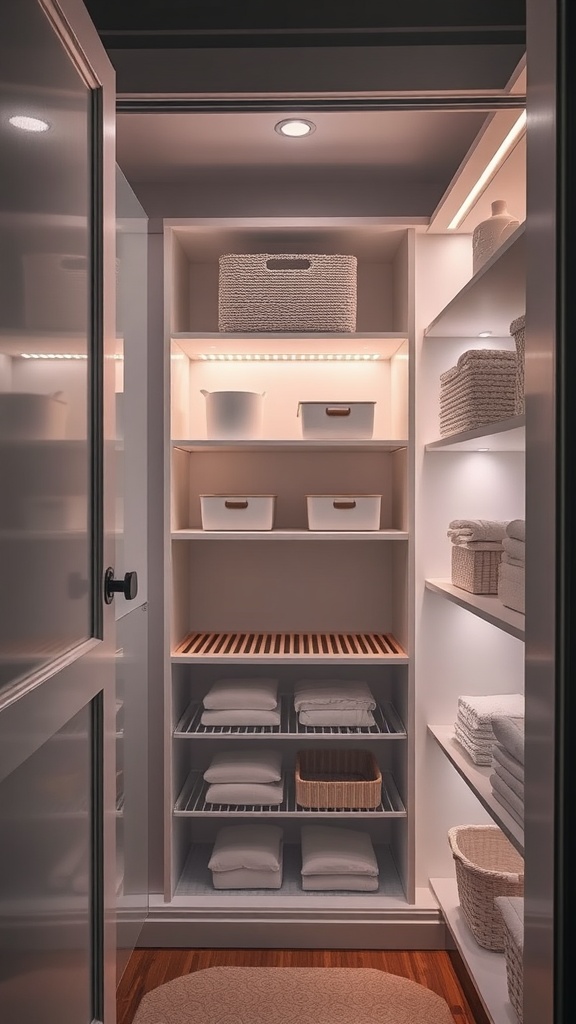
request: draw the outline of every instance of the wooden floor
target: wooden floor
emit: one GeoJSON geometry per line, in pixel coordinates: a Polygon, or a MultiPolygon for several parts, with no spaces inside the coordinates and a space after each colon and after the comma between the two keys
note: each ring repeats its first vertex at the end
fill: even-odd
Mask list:
{"type": "Polygon", "coordinates": [[[246,949],[140,949],[132,954],[119,985],[117,997],[118,1013],[117,1024],[132,1024],[133,1018],[142,996],[152,989],[179,976],[205,968],[216,966],[340,967],[374,968],[405,977],[428,987],[445,999],[451,1010],[455,1024],[484,1024],[478,1006],[474,1016],[457,976],[449,953],[444,951],[391,951],[246,949]]]}

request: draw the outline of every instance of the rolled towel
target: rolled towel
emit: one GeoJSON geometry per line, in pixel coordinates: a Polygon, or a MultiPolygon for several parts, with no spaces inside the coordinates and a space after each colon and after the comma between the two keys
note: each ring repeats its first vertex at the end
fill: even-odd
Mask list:
{"type": "Polygon", "coordinates": [[[524,766],[503,747],[499,742],[495,742],[493,749],[493,758],[496,768],[496,763],[498,763],[517,779],[519,782],[524,783],[524,766]]]}
{"type": "Polygon", "coordinates": [[[525,562],[525,541],[516,539],[507,535],[502,542],[502,547],[507,554],[513,558],[523,563],[525,562]]]}
{"type": "Polygon", "coordinates": [[[492,719],[494,715],[518,717],[524,715],[524,696],[520,693],[505,693],[503,694],[459,696],[457,704],[458,714],[470,730],[488,730],[490,736],[494,736],[492,725],[492,719]]]}
{"type": "Polygon", "coordinates": [[[520,765],[524,766],[524,717],[498,716],[494,716],[492,722],[492,726],[496,740],[520,765]]]}
{"type": "Polygon", "coordinates": [[[467,541],[502,541],[506,534],[507,521],[496,521],[477,519],[455,519],[450,522],[447,535],[451,538],[455,536],[467,541]]]}
{"type": "Polygon", "coordinates": [[[525,580],[525,566],[515,566],[505,562],[500,562],[498,569],[498,576],[518,586],[524,586],[525,580]]]}
{"type": "Polygon", "coordinates": [[[507,536],[513,539],[525,542],[526,537],[525,534],[525,528],[526,524],[524,519],[515,519],[508,522],[507,532],[507,536]]]}

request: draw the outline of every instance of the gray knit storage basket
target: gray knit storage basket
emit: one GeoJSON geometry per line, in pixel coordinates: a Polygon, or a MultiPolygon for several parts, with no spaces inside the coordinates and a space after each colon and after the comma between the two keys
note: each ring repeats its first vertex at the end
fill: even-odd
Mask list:
{"type": "Polygon", "coordinates": [[[477,349],[463,352],[454,366],[440,375],[440,433],[442,437],[482,426],[486,424],[507,419],[515,415],[515,398],[517,354],[511,350],[477,349]]]}
{"type": "Polygon", "coordinates": [[[451,828],[447,833],[455,864],[458,893],[463,915],[476,941],[484,948],[500,952],[504,951],[504,926],[501,914],[493,902],[497,896],[524,896],[524,860],[497,826],[462,825],[451,828]]]}
{"type": "Polygon", "coordinates": [[[506,965],[507,987],[510,1001],[520,1024],[523,1020],[523,932],[524,902],[523,897],[497,897],[495,901],[496,907],[502,916],[504,927],[504,952],[506,965]]]}
{"type": "Polygon", "coordinates": [[[501,561],[502,551],[494,550],[484,550],[476,551],[460,545],[452,545],[451,576],[452,584],[470,593],[475,594],[495,595],[498,591],[498,568],[501,561]]]}
{"type": "Polygon", "coordinates": [[[514,337],[515,341],[517,358],[517,366],[515,386],[515,415],[522,415],[525,411],[525,315],[522,315],[513,321],[510,326],[510,334],[514,337]]]}
{"type": "Polygon", "coordinates": [[[356,328],[357,294],[357,258],[353,256],[317,254],[225,254],[219,258],[219,330],[225,332],[255,331],[292,332],[353,332],[356,328]]]}

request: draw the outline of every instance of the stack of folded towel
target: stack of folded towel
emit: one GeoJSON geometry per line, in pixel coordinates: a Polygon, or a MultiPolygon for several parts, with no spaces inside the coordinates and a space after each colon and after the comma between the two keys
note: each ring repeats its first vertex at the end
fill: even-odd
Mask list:
{"type": "Polygon", "coordinates": [[[243,679],[220,679],[213,684],[203,700],[204,710],[201,717],[201,724],[208,726],[280,726],[280,705],[278,697],[278,680],[265,678],[243,679]]]}
{"type": "Polygon", "coordinates": [[[492,718],[492,725],[496,741],[493,747],[492,773],[490,779],[494,797],[508,812],[517,823],[523,826],[524,822],[524,716],[497,715],[492,718]]]}
{"type": "Polygon", "coordinates": [[[281,754],[275,750],[237,750],[225,751],[215,754],[208,769],[204,773],[204,780],[209,784],[205,799],[207,803],[226,805],[277,806],[283,802],[283,786],[281,766],[281,754]]]}
{"type": "Polygon", "coordinates": [[[519,693],[507,694],[483,695],[458,697],[457,716],[454,727],[455,737],[475,764],[488,766],[492,765],[493,749],[496,739],[493,727],[494,716],[522,716],[524,712],[524,696],[519,693]]]}
{"type": "Polygon", "coordinates": [[[303,890],[329,890],[374,891],[378,889],[378,864],[370,836],[366,833],[350,829],[331,826],[314,826],[302,826],[301,838],[302,866],[301,870],[302,886],[303,890]]]}
{"type": "Polygon", "coordinates": [[[296,683],[294,693],[294,706],[299,718],[300,724],[307,726],[335,726],[364,727],[376,725],[372,712],[377,705],[367,684],[361,681],[322,680],[318,681],[305,679],[296,683]]]}
{"type": "Polygon", "coordinates": [[[283,832],[280,827],[272,825],[247,824],[221,828],[217,835],[208,865],[212,873],[213,886],[217,889],[243,889],[247,888],[278,889],[282,884],[283,854],[283,832]]]}
{"type": "Polygon", "coordinates": [[[443,437],[457,432],[475,428],[488,423],[503,420],[514,416],[517,357],[515,352],[508,350],[477,349],[464,352],[459,358],[456,365],[440,376],[440,432],[443,437]]]}
{"type": "Polygon", "coordinates": [[[477,519],[455,519],[450,522],[447,534],[453,545],[460,546],[473,550],[502,550],[508,524],[508,521],[497,521],[477,519]]]}
{"type": "Polygon", "coordinates": [[[525,614],[525,519],[515,519],[508,523],[505,537],[503,541],[503,553],[498,574],[498,596],[503,605],[519,612],[525,614]]]}

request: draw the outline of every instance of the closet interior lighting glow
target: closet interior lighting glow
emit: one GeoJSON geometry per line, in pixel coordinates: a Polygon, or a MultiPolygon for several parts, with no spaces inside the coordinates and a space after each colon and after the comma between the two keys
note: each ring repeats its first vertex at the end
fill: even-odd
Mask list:
{"type": "Polygon", "coordinates": [[[209,353],[200,355],[200,359],[204,361],[227,361],[231,362],[250,361],[344,361],[362,362],[378,360],[382,357],[378,354],[350,353],[326,354],[287,354],[283,353],[265,354],[249,354],[241,353],[217,354],[209,353]]]}
{"type": "Polygon", "coordinates": [[[448,230],[456,230],[460,225],[478,197],[491,178],[502,163],[526,127],[526,110],[524,110],[514,124],[466,197],[464,201],[448,226],[448,230]]]}
{"type": "Polygon", "coordinates": [[[25,359],[42,360],[87,360],[87,354],[61,353],[25,353],[21,353],[21,358],[25,359]]]}
{"type": "Polygon", "coordinates": [[[279,134],[293,138],[300,138],[308,135],[315,131],[316,125],[312,122],[308,120],[297,118],[292,119],[286,119],[279,122],[275,125],[275,131],[279,134]]]}
{"type": "Polygon", "coordinates": [[[37,133],[42,133],[49,130],[50,124],[46,121],[39,118],[23,115],[14,115],[8,118],[10,124],[17,129],[28,132],[37,133]]]}
{"type": "Polygon", "coordinates": [[[479,337],[484,338],[493,336],[492,335],[492,330],[488,330],[486,331],[479,332],[479,337]]]}

